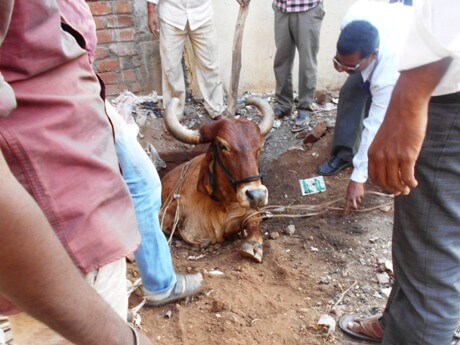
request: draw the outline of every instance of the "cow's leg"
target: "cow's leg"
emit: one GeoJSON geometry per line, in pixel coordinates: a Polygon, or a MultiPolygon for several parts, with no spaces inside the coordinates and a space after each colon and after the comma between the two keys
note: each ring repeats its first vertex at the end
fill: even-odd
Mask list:
{"type": "Polygon", "coordinates": [[[260,231],[260,224],[261,220],[260,217],[255,217],[249,221],[245,224],[245,228],[248,234],[246,240],[242,245],[240,249],[240,253],[244,255],[253,259],[259,263],[263,262],[262,261],[263,251],[263,237],[260,231]]]}

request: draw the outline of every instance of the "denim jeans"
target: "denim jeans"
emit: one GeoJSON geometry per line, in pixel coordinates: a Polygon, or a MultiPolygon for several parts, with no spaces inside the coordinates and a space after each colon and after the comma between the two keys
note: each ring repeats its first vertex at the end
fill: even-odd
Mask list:
{"type": "Polygon", "coordinates": [[[107,112],[114,126],[115,134],[115,147],[125,182],[128,186],[134,204],[138,226],[142,239],[140,245],[135,253],[136,262],[141,275],[144,288],[148,293],[155,295],[161,295],[171,290],[176,282],[176,277],[172,263],[171,255],[167,241],[160,227],[159,218],[159,212],[161,205],[161,182],[155,167],[125,122],[112,106],[107,106],[107,112]]]}

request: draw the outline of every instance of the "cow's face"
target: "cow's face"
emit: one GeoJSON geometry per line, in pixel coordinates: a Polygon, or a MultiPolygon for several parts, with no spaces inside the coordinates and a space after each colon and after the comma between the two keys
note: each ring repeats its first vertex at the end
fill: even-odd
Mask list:
{"type": "Polygon", "coordinates": [[[227,201],[238,201],[242,207],[257,207],[266,205],[268,201],[268,191],[261,181],[258,160],[264,141],[259,128],[256,124],[244,119],[226,119],[205,125],[200,130],[204,142],[212,142],[201,166],[200,176],[198,184],[198,189],[212,196],[217,196],[216,193],[227,201]]]}
{"type": "Polygon", "coordinates": [[[170,133],[177,139],[185,143],[194,144],[211,143],[210,147],[201,164],[198,185],[198,190],[208,194],[213,198],[224,203],[237,202],[244,207],[255,207],[266,205],[268,201],[268,193],[266,187],[262,185],[259,174],[258,160],[263,144],[263,136],[269,133],[272,127],[274,119],[273,109],[266,100],[252,98],[247,100],[245,104],[255,106],[261,113],[262,119],[259,125],[243,119],[223,119],[203,126],[199,129],[191,130],[181,125],[176,116],[179,99],[173,98],[168,104],[164,117],[165,124],[170,133]]]}

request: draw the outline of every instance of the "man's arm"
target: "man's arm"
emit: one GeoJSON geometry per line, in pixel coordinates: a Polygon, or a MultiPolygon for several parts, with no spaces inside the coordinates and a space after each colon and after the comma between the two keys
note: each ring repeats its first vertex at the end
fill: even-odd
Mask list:
{"type": "Polygon", "coordinates": [[[414,174],[415,163],[419,155],[424,138],[428,119],[428,104],[433,91],[447,70],[452,60],[451,58],[445,58],[435,62],[402,72],[393,92],[392,98],[384,121],[377,134],[369,150],[369,175],[376,184],[397,195],[409,193],[411,188],[415,188],[417,184],[414,174]]]}
{"type": "Polygon", "coordinates": [[[362,133],[360,146],[353,159],[353,170],[347,190],[346,199],[345,214],[349,213],[350,208],[357,209],[364,197],[364,184],[368,178],[368,150],[382,122],[391,97],[391,93],[398,76],[396,69],[393,71],[389,70],[385,78],[385,83],[382,81],[373,81],[379,86],[372,89],[372,103],[369,110],[369,115],[363,122],[364,129],[362,133]]]}
{"type": "Polygon", "coordinates": [[[151,33],[152,33],[155,38],[159,38],[159,24],[156,11],[156,7],[159,1],[160,0],[147,0],[148,21],[148,26],[151,33]]]}
{"type": "MultiPolygon", "coordinates": [[[[25,311],[76,344],[124,344],[135,344],[132,330],[84,280],[57,238],[42,212],[37,205],[12,175],[0,151],[0,294],[25,311]]],[[[143,335],[141,344],[151,344],[143,335]]]]}

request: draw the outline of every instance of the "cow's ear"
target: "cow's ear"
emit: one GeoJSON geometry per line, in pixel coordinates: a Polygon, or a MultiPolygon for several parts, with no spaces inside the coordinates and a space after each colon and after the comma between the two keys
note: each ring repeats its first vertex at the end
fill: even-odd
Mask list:
{"type": "Polygon", "coordinates": [[[205,124],[200,127],[199,130],[201,137],[202,143],[208,143],[212,141],[216,138],[218,130],[219,130],[221,126],[223,121],[228,121],[228,119],[224,118],[223,119],[205,124]]]}
{"type": "Polygon", "coordinates": [[[212,169],[213,159],[212,150],[210,146],[207,152],[201,162],[200,170],[198,180],[197,186],[197,190],[208,195],[211,195],[213,191],[212,188],[213,181],[212,183],[213,176],[212,169]]]}

